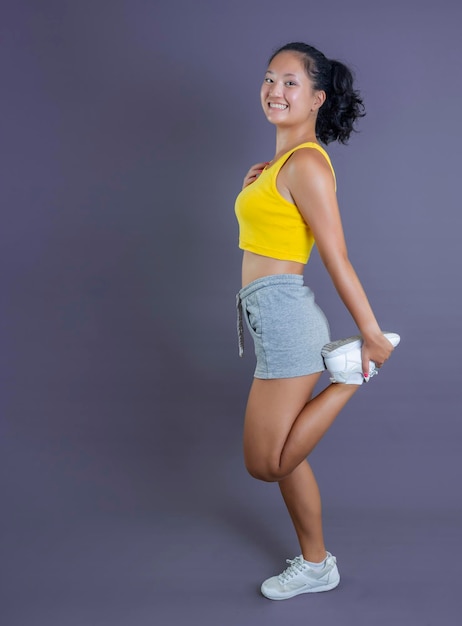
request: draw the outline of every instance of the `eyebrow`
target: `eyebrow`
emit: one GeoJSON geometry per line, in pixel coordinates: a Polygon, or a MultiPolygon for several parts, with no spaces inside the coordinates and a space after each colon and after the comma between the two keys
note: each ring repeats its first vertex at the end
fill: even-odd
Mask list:
{"type": "MultiPolygon", "coordinates": [[[[287,77],[288,76],[296,77],[296,74],[290,73],[285,73],[283,76],[287,77]]],[[[270,70],[267,70],[266,74],[270,73],[268,74],[274,74],[274,72],[270,70]]]]}

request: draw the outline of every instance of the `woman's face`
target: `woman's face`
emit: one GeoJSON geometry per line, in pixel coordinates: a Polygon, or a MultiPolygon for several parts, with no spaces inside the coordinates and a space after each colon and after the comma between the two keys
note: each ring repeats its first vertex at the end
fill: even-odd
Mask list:
{"type": "Polygon", "coordinates": [[[306,72],[301,56],[297,52],[285,51],[280,53],[273,59],[268,67],[261,89],[261,103],[268,121],[276,125],[283,126],[295,125],[305,122],[311,117],[315,116],[319,107],[319,95],[325,92],[314,91],[312,83],[306,72]]]}

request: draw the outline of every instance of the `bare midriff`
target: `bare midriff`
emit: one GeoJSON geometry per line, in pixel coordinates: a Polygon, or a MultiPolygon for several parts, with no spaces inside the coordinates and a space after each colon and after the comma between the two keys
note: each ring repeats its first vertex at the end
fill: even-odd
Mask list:
{"type": "Polygon", "coordinates": [[[256,254],[249,251],[244,251],[243,255],[242,270],[242,286],[245,286],[257,279],[276,274],[295,274],[302,275],[304,270],[304,264],[294,261],[280,260],[256,254]]]}

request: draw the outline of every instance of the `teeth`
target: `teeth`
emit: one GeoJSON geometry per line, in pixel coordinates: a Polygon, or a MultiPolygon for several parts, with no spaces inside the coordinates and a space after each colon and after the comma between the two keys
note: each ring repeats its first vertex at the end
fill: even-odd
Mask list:
{"type": "Polygon", "coordinates": [[[286,109],[287,107],[287,105],[274,103],[271,103],[269,104],[270,108],[276,108],[282,110],[286,109]]]}

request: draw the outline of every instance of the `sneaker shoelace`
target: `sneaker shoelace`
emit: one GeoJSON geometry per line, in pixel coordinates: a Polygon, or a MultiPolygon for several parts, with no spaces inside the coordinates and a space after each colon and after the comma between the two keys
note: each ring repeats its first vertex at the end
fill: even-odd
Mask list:
{"type": "MultiPolygon", "coordinates": [[[[373,376],[378,375],[379,371],[375,366],[370,372],[367,381],[369,381],[373,376]]],[[[357,373],[356,368],[355,366],[354,366],[349,369],[351,370],[345,370],[344,374],[345,373],[350,373],[355,374],[357,373]]],[[[331,376],[329,380],[332,383],[338,382],[335,376],[331,376]]],[[[366,382],[366,379],[364,379],[364,382],[366,382]]]]}
{"type": "MultiPolygon", "coordinates": [[[[372,370],[369,372],[369,376],[367,380],[368,381],[373,377],[379,374],[379,370],[374,366],[372,370]]],[[[366,378],[365,381],[366,383],[366,378]]]]}
{"type": "Polygon", "coordinates": [[[277,577],[282,585],[294,577],[305,569],[303,558],[301,556],[297,556],[292,560],[286,558],[286,562],[290,565],[277,577]]]}

